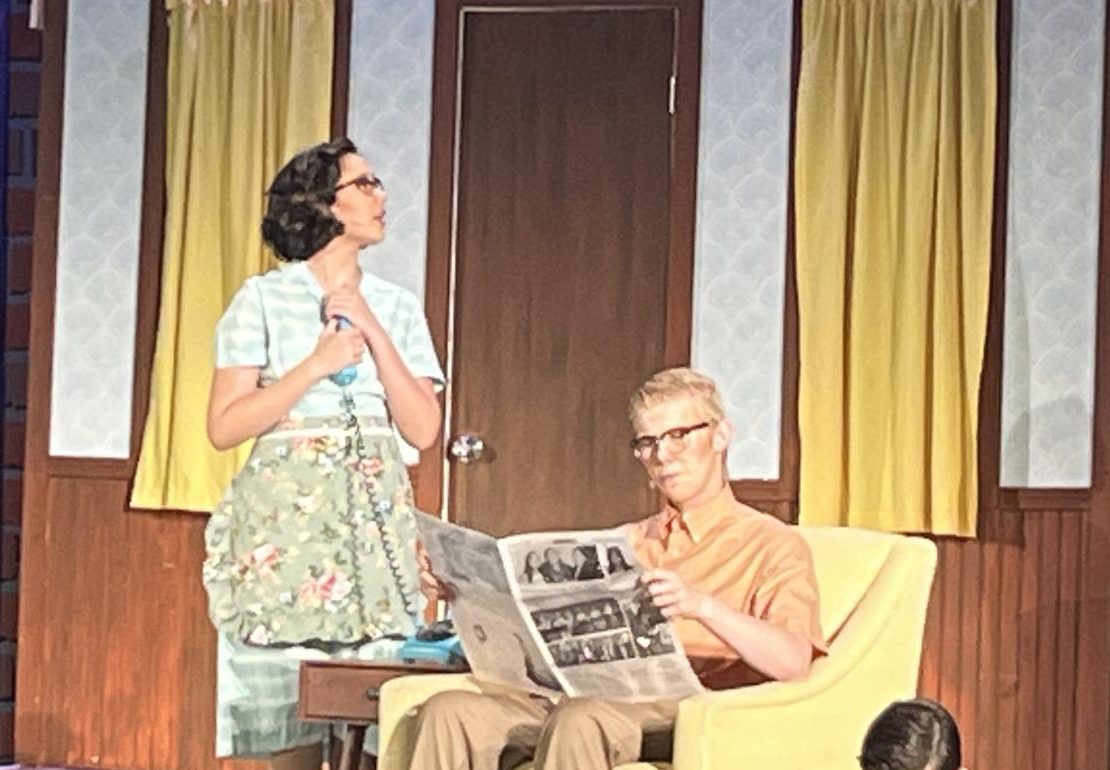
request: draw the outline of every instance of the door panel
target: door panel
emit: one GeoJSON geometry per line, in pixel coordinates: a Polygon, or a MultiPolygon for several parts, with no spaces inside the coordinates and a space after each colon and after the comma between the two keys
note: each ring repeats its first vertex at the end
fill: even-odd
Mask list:
{"type": "Polygon", "coordinates": [[[635,10],[463,13],[461,114],[458,150],[457,279],[453,359],[452,432],[482,435],[487,448],[482,461],[451,467],[452,519],[498,535],[526,530],[606,526],[641,516],[654,505],[644,474],[627,449],[627,401],[636,384],[663,365],[667,291],[672,117],[669,108],[675,19],[670,9],[635,10]]]}

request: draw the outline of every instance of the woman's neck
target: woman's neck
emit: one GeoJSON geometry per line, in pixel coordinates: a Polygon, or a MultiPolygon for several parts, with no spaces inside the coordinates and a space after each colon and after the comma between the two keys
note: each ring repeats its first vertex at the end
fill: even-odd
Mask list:
{"type": "Polygon", "coordinates": [[[337,238],[307,260],[307,265],[326,294],[343,287],[357,287],[361,279],[361,271],[357,256],[359,250],[336,243],[341,240],[337,238]]]}

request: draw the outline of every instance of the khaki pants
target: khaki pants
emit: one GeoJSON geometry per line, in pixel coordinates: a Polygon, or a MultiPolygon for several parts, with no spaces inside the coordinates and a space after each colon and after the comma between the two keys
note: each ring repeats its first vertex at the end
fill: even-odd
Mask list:
{"type": "Polygon", "coordinates": [[[669,758],[677,703],[672,701],[631,704],[583,698],[566,698],[556,704],[545,698],[509,691],[483,693],[449,691],[436,694],[423,705],[418,717],[411,770],[507,770],[533,757],[538,770],[607,770],[624,762],[669,758]]]}

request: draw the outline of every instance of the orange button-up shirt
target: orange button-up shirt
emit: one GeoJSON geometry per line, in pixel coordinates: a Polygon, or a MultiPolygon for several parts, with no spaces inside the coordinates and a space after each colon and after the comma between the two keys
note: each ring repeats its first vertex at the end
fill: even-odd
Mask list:
{"type": "MultiPolygon", "coordinates": [[[[755,617],[807,638],[813,646],[815,655],[827,650],[820,627],[818,591],[809,546],[795,529],[736,500],[727,484],[716,497],[697,509],[680,512],[670,506],[634,526],[631,540],[641,563],[648,568],[660,568],[674,572],[690,588],[712,596],[734,610],[755,617]]],[[[720,689],[767,681],[768,677],[748,666],[734,649],[697,619],[674,618],[674,628],[695,670],[705,687],[720,689]]]]}

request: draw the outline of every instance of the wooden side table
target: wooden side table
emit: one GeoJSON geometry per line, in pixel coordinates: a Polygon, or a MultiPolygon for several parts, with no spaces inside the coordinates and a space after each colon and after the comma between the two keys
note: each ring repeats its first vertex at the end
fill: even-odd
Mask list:
{"type": "Polygon", "coordinates": [[[338,762],[338,770],[358,770],[366,727],[377,719],[380,687],[388,680],[401,676],[426,673],[456,673],[468,670],[465,666],[445,666],[427,662],[409,664],[398,661],[325,660],[321,661],[303,661],[300,668],[299,685],[299,715],[302,720],[346,723],[348,729],[338,762]]]}

